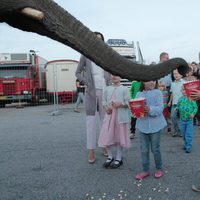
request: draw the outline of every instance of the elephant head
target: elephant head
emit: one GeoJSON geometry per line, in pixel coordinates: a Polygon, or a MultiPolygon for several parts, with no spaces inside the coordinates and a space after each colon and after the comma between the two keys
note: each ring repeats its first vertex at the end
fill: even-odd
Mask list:
{"type": "Polygon", "coordinates": [[[35,32],[41,35],[46,36],[69,46],[76,50],[90,59],[107,71],[113,74],[121,76],[122,78],[126,78],[130,80],[138,80],[143,81],[154,80],[164,76],[164,75],[168,74],[174,69],[178,68],[181,74],[187,72],[188,65],[185,60],[178,57],[157,65],[143,65],[134,63],[121,56],[111,48],[103,42],[97,39],[94,33],[91,31],[79,21],[52,0],[1,0],[0,9],[0,22],[5,22],[12,26],[25,31],[35,32]]]}

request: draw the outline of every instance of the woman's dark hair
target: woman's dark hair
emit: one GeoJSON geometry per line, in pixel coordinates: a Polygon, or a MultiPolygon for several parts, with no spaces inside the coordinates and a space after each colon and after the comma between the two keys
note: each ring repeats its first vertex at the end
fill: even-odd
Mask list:
{"type": "MultiPolygon", "coordinates": [[[[146,90],[145,89],[144,83],[146,82],[141,82],[139,90],[140,91],[146,90]]],[[[158,80],[156,80],[155,90],[156,89],[158,89],[158,80]]]]}
{"type": "Polygon", "coordinates": [[[103,41],[104,41],[104,37],[102,33],[98,32],[93,32],[97,35],[100,35],[103,41]]]}

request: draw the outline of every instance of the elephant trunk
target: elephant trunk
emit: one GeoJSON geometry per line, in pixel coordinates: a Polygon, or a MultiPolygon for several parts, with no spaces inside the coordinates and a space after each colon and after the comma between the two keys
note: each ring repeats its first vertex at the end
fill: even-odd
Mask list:
{"type": "Polygon", "coordinates": [[[144,81],[155,80],[168,74],[174,69],[178,68],[182,73],[187,71],[188,65],[183,59],[179,58],[175,58],[168,61],[164,63],[156,65],[142,65],[134,63],[125,58],[121,56],[111,48],[103,42],[97,39],[95,34],[91,31],[79,21],[58,5],[54,2],[50,0],[1,0],[0,9],[0,21],[5,22],[14,27],[21,29],[21,30],[35,32],[53,39],[69,46],[76,50],[90,59],[107,71],[113,74],[121,76],[122,78],[126,78],[130,80],[137,80],[144,81]],[[40,20],[24,13],[20,13],[21,9],[28,8],[26,7],[34,9],[43,14],[40,20]]]}

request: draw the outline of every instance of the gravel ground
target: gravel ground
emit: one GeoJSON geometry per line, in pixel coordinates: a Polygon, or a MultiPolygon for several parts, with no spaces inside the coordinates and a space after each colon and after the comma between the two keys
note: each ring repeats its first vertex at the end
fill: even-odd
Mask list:
{"type": "MultiPolygon", "coordinates": [[[[60,106],[61,114],[52,116],[53,106],[25,107],[21,109],[11,108],[4,108],[0,109],[0,121],[1,125],[0,140],[0,200],[88,200],[92,199],[97,200],[116,200],[120,199],[133,200],[139,199],[146,200],[200,200],[200,193],[194,193],[190,187],[194,184],[200,184],[200,128],[195,126],[194,131],[193,146],[193,150],[190,154],[186,154],[182,149],[182,138],[173,138],[163,132],[161,145],[165,176],[158,180],[151,176],[140,182],[135,181],[134,177],[141,169],[141,162],[138,136],[132,142],[132,147],[128,150],[124,150],[124,165],[118,169],[104,169],[102,165],[105,159],[101,152],[100,148],[96,148],[96,157],[97,161],[92,165],[87,163],[87,151],[85,147],[86,136],[85,125],[85,114],[83,108],[81,113],[77,113],[73,112],[73,104],[60,106]]],[[[154,162],[151,155],[151,169],[152,175],[155,170],[154,162]]]]}

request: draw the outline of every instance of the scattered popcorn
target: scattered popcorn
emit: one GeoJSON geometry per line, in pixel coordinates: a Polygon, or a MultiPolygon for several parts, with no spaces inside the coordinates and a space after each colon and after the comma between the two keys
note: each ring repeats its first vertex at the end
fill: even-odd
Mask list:
{"type": "Polygon", "coordinates": [[[125,192],[124,196],[126,197],[127,195],[125,192]]]}
{"type": "Polygon", "coordinates": [[[138,198],[140,199],[141,197],[139,194],[138,198]]]}
{"type": "Polygon", "coordinates": [[[95,197],[91,197],[91,200],[95,199],[93,198],[95,197]]]}
{"type": "Polygon", "coordinates": [[[156,191],[156,188],[151,189],[154,191],[156,191]]]}
{"type": "Polygon", "coordinates": [[[169,188],[168,187],[165,191],[165,192],[169,192],[169,188]]]}
{"type": "Polygon", "coordinates": [[[161,192],[161,190],[158,190],[158,192],[161,192]]]}
{"type": "Polygon", "coordinates": [[[152,200],[151,196],[150,198],[149,196],[149,200],[152,200]]]}
{"type": "Polygon", "coordinates": [[[103,193],[104,196],[106,196],[106,193],[103,193]]]}

